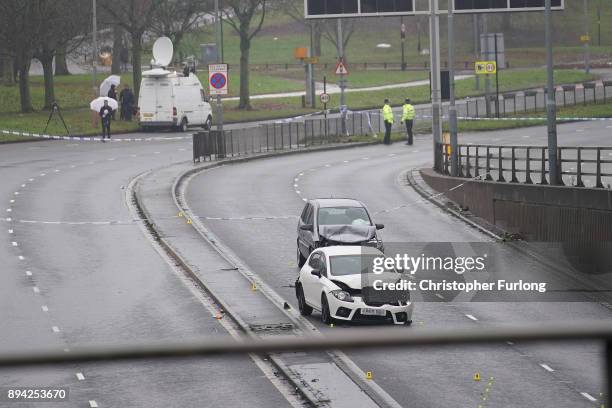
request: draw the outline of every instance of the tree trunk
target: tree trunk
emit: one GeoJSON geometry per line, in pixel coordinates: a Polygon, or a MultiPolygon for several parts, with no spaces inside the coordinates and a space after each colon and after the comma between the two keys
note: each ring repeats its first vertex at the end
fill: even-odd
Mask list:
{"type": "Polygon", "coordinates": [[[70,75],[67,62],[66,51],[65,47],[62,49],[58,49],[55,59],[55,75],[58,76],[70,75]]]}
{"type": "Polygon", "coordinates": [[[111,73],[114,75],[121,75],[121,63],[120,59],[121,51],[123,47],[122,32],[121,27],[117,24],[113,24],[113,37],[112,58],[111,73]]]}
{"type": "Polygon", "coordinates": [[[240,96],[239,109],[249,110],[253,109],[250,103],[249,74],[250,41],[247,33],[241,33],[240,38],[240,48],[241,52],[240,59],[240,96]]]}
{"type": "Polygon", "coordinates": [[[39,58],[43,68],[44,79],[45,95],[44,101],[45,100],[43,109],[48,110],[52,109],[53,105],[55,101],[54,86],[53,63],[53,53],[49,53],[39,58]]]}
{"type": "Polygon", "coordinates": [[[22,113],[29,113],[34,111],[32,104],[30,91],[29,84],[29,73],[31,62],[28,58],[26,61],[18,65],[17,69],[19,78],[20,104],[22,113]]]}
{"type": "Polygon", "coordinates": [[[132,33],[132,54],[133,76],[133,89],[135,97],[135,101],[138,101],[141,81],[142,77],[142,54],[141,56],[142,48],[142,33],[132,33]]]}

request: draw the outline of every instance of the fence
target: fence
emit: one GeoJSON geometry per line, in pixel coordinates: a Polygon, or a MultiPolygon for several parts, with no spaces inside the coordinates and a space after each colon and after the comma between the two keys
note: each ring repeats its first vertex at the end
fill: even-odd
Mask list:
{"type": "Polygon", "coordinates": [[[329,118],[303,118],[296,120],[268,123],[250,127],[230,130],[225,130],[221,133],[217,131],[200,132],[193,135],[193,162],[200,162],[207,159],[211,160],[257,153],[264,153],[273,151],[303,149],[314,146],[341,142],[350,137],[371,135],[380,132],[382,127],[382,120],[379,112],[358,112],[346,114],[346,128],[343,132],[341,117],[337,115],[329,118]]]}
{"type": "MultiPolygon", "coordinates": [[[[549,324],[526,325],[519,327],[500,327],[473,329],[423,329],[418,331],[392,330],[364,330],[353,332],[348,336],[344,333],[334,333],[319,337],[251,339],[239,341],[229,339],[207,340],[202,342],[149,346],[139,344],[131,346],[117,347],[78,349],[74,348],[68,353],[49,351],[0,354],[0,367],[11,367],[90,362],[130,361],[146,359],[196,357],[256,353],[296,352],[339,349],[361,349],[379,347],[441,346],[463,344],[482,344],[489,345],[493,342],[522,341],[565,341],[602,340],[605,345],[604,358],[605,393],[604,398],[608,400],[612,394],[612,326],[605,322],[577,322],[570,325],[565,322],[558,324],[549,324]]],[[[608,406],[608,401],[601,401],[602,405],[608,406]]]]}
{"type": "MultiPolygon", "coordinates": [[[[550,179],[548,161],[548,148],[544,146],[505,146],[483,145],[463,145],[458,145],[459,177],[472,178],[479,178],[503,182],[533,184],[550,184],[550,179]]],[[[612,147],[558,147],[558,162],[562,184],[577,187],[609,188],[612,181],[612,147]]],[[[450,174],[451,146],[447,144],[442,144],[437,147],[442,150],[443,160],[443,170],[444,174],[450,174]]]]}

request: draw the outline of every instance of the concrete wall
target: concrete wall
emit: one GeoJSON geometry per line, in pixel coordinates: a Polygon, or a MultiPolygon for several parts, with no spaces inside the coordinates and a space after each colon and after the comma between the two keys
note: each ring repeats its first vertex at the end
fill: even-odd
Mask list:
{"type": "Polygon", "coordinates": [[[531,241],[576,242],[612,241],[612,190],[518,184],[481,181],[472,181],[440,175],[429,169],[425,169],[420,172],[424,180],[435,190],[443,192],[465,182],[464,186],[446,194],[448,198],[467,208],[476,215],[512,233],[517,233],[531,241]]]}

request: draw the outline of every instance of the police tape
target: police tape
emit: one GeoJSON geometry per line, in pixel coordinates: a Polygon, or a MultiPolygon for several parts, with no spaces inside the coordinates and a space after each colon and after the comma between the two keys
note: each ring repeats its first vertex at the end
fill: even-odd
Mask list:
{"type": "MultiPolygon", "coordinates": [[[[95,141],[99,142],[102,141],[102,137],[70,136],[60,136],[27,132],[8,130],[0,130],[0,133],[6,135],[26,137],[49,140],[70,141],[91,142],[95,141]]],[[[161,137],[131,138],[116,138],[106,139],[106,141],[111,143],[124,142],[141,142],[164,141],[169,141],[186,140],[191,138],[191,135],[187,136],[161,137]]]]}
{"type": "MultiPolygon", "coordinates": [[[[480,117],[458,116],[457,119],[459,120],[472,121],[545,121],[548,119],[545,117],[499,117],[501,118],[493,117],[490,118],[486,117],[480,117]]],[[[556,120],[558,122],[600,122],[612,121],[612,117],[596,117],[598,118],[590,117],[557,117],[556,120]]],[[[434,118],[430,115],[419,115],[416,119],[431,119],[434,118]]],[[[440,118],[443,119],[449,119],[449,117],[445,115],[440,118]]]]}

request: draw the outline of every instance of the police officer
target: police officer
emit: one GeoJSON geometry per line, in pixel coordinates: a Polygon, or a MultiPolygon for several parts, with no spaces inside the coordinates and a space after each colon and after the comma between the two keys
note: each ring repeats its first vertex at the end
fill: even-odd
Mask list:
{"type": "Polygon", "coordinates": [[[391,108],[389,99],[384,99],[384,105],[382,109],[382,113],[385,127],[385,131],[384,144],[387,145],[391,145],[391,134],[392,126],[394,121],[394,117],[392,108],[391,108]]]}
{"type": "Polygon", "coordinates": [[[403,123],[405,123],[407,135],[407,145],[413,145],[413,126],[415,115],[415,107],[411,104],[411,100],[407,98],[403,107],[403,113],[401,121],[403,123]]]}

